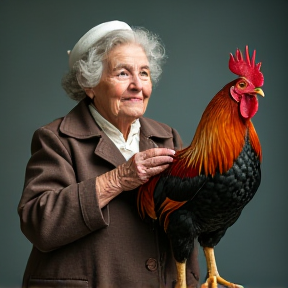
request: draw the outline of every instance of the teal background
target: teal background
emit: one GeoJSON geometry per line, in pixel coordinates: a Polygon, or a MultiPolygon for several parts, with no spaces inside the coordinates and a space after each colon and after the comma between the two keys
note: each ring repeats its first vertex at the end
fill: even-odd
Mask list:
{"type": "MultiPolygon", "coordinates": [[[[253,120],[263,148],[262,182],[257,194],[248,205],[235,225],[230,229],[216,248],[216,257],[220,274],[229,280],[242,283],[249,287],[287,287],[287,209],[288,203],[287,178],[287,133],[287,77],[288,55],[287,51],[288,19],[288,1],[226,0],[220,1],[145,1],[125,0],[121,1],[31,0],[1,0],[0,7],[0,98],[1,133],[0,150],[1,154],[0,247],[0,287],[20,287],[22,276],[32,246],[20,231],[17,207],[22,191],[26,163],[30,155],[30,143],[32,134],[38,127],[66,114],[76,103],[69,99],[61,88],[60,81],[68,66],[67,50],[72,49],[77,40],[87,31],[99,23],[115,19],[125,21],[133,26],[142,26],[159,34],[165,44],[168,56],[160,82],[154,89],[146,116],[168,124],[177,129],[186,145],[190,143],[201,115],[210,99],[227,83],[236,78],[228,69],[229,52],[235,52],[237,47],[244,50],[246,44],[257,51],[256,61],[261,61],[265,80],[264,88],[265,98],[259,100],[259,110],[253,120]]],[[[203,279],[206,271],[202,250],[200,259],[203,279]]]]}

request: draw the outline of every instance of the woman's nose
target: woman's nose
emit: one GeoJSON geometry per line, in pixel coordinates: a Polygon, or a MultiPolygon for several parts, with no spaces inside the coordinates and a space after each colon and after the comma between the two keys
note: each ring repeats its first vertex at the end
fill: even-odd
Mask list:
{"type": "Polygon", "coordinates": [[[142,81],[139,77],[138,75],[133,75],[131,78],[131,80],[130,85],[129,85],[131,89],[139,91],[142,90],[143,86],[142,81]]]}

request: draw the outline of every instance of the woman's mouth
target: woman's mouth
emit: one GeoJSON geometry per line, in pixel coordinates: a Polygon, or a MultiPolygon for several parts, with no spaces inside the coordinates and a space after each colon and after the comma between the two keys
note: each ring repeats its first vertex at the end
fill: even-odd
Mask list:
{"type": "Polygon", "coordinates": [[[126,98],[122,98],[121,101],[125,101],[136,102],[140,102],[141,101],[142,103],[143,99],[142,98],[132,97],[128,97],[126,98]]]}

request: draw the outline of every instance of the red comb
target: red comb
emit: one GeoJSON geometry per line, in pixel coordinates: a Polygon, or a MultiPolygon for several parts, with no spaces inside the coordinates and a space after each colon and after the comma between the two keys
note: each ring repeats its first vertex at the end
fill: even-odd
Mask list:
{"type": "Polygon", "coordinates": [[[260,73],[261,62],[260,62],[255,65],[255,62],[256,50],[253,51],[252,59],[250,59],[248,48],[247,44],[246,47],[246,59],[244,60],[242,53],[239,49],[236,50],[236,54],[235,59],[231,52],[230,54],[229,65],[229,67],[230,71],[235,74],[246,78],[250,81],[256,86],[254,87],[261,87],[264,83],[264,77],[262,73],[261,71],[260,73]]]}

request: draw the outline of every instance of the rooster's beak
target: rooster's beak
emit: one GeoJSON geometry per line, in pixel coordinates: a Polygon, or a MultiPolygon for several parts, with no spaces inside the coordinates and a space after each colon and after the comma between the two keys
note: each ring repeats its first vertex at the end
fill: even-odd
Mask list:
{"type": "Polygon", "coordinates": [[[264,97],[264,93],[262,89],[260,88],[255,88],[254,91],[256,93],[259,95],[262,95],[260,96],[264,97]]]}

